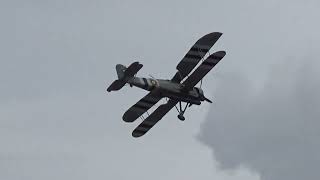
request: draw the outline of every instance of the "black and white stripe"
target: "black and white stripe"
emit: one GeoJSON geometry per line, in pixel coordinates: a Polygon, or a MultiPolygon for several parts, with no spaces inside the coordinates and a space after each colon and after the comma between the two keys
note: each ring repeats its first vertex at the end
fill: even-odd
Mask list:
{"type": "Polygon", "coordinates": [[[177,70],[179,71],[172,79],[173,82],[179,82],[191,73],[192,71],[197,65],[203,57],[207,54],[211,47],[215,44],[217,40],[221,37],[222,33],[216,32],[214,32],[206,35],[199,39],[191,48],[177,66],[177,70]]]}
{"type": "Polygon", "coordinates": [[[185,85],[185,89],[190,89],[194,87],[216,64],[226,55],[226,52],[224,51],[219,51],[212,54],[196,69],[183,83],[185,85]]]}
{"type": "Polygon", "coordinates": [[[177,101],[171,100],[170,99],[167,103],[160,106],[149,116],[132,132],[132,136],[135,137],[139,137],[143,135],[151,129],[158,121],[162,119],[164,115],[168,113],[177,103],[177,101]]]}
{"type": "Polygon", "coordinates": [[[146,112],[159,101],[162,97],[160,96],[159,95],[157,91],[155,91],[157,90],[153,91],[148,94],[140,100],[137,103],[127,110],[123,116],[123,120],[126,122],[132,122],[138,118],[146,112]]]}

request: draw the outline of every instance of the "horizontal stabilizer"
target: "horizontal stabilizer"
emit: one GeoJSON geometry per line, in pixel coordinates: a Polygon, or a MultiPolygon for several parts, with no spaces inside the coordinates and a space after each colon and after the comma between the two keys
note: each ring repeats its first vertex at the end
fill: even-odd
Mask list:
{"type": "Polygon", "coordinates": [[[138,62],[134,62],[127,68],[124,66],[120,64],[116,65],[116,69],[118,76],[118,80],[116,80],[109,86],[107,90],[108,92],[120,90],[128,81],[129,80],[136,75],[136,73],[144,66],[138,62]]]}
{"type": "Polygon", "coordinates": [[[108,88],[107,90],[108,92],[120,90],[126,83],[125,81],[117,80],[115,80],[108,88]]]}
{"type": "Polygon", "coordinates": [[[136,73],[137,75],[137,72],[144,66],[138,62],[135,62],[133,63],[126,69],[124,73],[124,77],[127,78],[135,76],[136,73]]]}

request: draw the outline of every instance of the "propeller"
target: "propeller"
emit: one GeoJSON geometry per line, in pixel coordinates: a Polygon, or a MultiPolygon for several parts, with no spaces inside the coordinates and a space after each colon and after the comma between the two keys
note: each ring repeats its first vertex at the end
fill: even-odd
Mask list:
{"type": "Polygon", "coordinates": [[[210,102],[208,103],[213,103],[211,100],[203,96],[205,101],[210,102]]]}

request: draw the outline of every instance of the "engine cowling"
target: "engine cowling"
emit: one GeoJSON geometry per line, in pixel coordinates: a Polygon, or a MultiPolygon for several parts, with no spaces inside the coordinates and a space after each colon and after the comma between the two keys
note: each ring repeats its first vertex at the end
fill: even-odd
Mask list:
{"type": "Polygon", "coordinates": [[[204,96],[204,92],[201,88],[195,87],[196,90],[198,94],[198,98],[199,97],[201,101],[206,101],[210,103],[211,103],[213,102],[204,96]]]}

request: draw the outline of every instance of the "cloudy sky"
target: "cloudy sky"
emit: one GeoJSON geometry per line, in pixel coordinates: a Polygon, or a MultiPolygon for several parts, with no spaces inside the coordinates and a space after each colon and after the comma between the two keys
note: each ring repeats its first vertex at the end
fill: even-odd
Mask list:
{"type": "Polygon", "coordinates": [[[320,158],[319,151],[320,125],[317,120],[320,98],[318,94],[320,87],[318,53],[320,38],[319,14],[320,2],[313,0],[293,0],[193,1],[113,1],[58,0],[54,1],[34,0],[0,0],[0,7],[0,93],[0,178],[8,180],[30,179],[34,180],[47,179],[202,179],[243,180],[316,179],[320,158]],[[207,96],[213,98],[214,104],[207,104],[187,110],[185,123],[178,121],[174,110],[144,137],[137,139],[131,138],[131,131],[140,123],[126,124],[121,119],[123,112],[147,93],[142,90],[127,87],[118,92],[107,94],[105,89],[116,77],[115,66],[118,62],[127,65],[134,61],[140,61],[144,66],[138,75],[145,76],[151,75],[161,78],[170,78],[175,72],[175,66],[197,39],[214,30],[224,33],[212,50],[227,50],[227,55],[204,80],[204,89],[207,96]]]}

